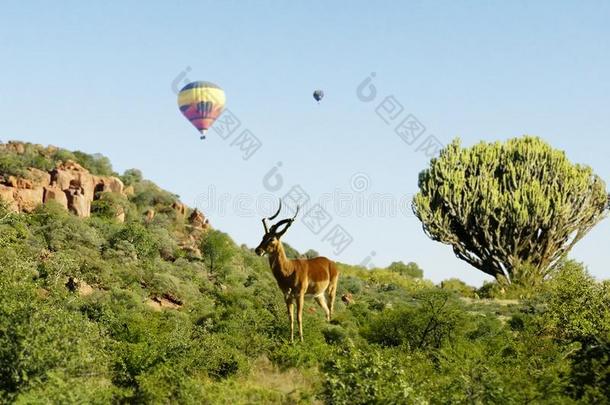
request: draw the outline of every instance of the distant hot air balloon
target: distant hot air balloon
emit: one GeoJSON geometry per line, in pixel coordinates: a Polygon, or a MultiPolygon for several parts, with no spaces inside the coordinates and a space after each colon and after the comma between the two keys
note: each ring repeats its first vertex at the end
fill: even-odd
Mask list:
{"type": "Polygon", "coordinates": [[[205,135],[207,131],[221,114],[224,108],[226,98],[223,90],[218,86],[212,83],[203,81],[197,81],[188,84],[182,88],[178,95],[178,104],[181,112],[201,133],[201,139],[205,139],[205,135]]]}
{"type": "Polygon", "coordinates": [[[324,97],[324,93],[322,90],[318,89],[319,90],[315,90],[313,94],[314,99],[319,103],[322,99],[324,97]]]}

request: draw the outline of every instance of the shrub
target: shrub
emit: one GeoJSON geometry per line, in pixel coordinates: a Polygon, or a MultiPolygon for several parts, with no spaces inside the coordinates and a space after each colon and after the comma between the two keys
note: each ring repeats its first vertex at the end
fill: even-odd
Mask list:
{"type": "Polygon", "coordinates": [[[58,204],[54,202],[50,202],[46,204],[38,206],[34,212],[26,217],[31,226],[33,232],[42,243],[44,247],[52,251],[58,251],[64,249],[76,249],[85,248],[98,249],[103,242],[99,235],[81,219],[69,213],[58,204]]]}
{"type": "Polygon", "coordinates": [[[137,169],[129,169],[124,172],[124,174],[120,177],[125,186],[131,186],[135,185],[135,184],[143,181],[143,176],[141,171],[137,169]]]}
{"type": "Polygon", "coordinates": [[[109,245],[112,248],[122,250],[127,249],[131,245],[135,251],[138,258],[153,258],[159,254],[157,241],[150,231],[142,225],[138,223],[133,222],[127,224],[110,238],[109,245]]]}
{"type": "Polygon", "coordinates": [[[442,281],[440,285],[441,289],[453,292],[462,297],[471,298],[475,298],[475,288],[468,285],[464,282],[456,278],[452,278],[447,280],[442,281]]]}
{"type": "Polygon", "coordinates": [[[398,262],[394,262],[389,265],[387,269],[407,277],[416,278],[423,278],[423,271],[416,263],[412,262],[405,264],[399,260],[398,262]]]}
{"type": "Polygon", "coordinates": [[[363,331],[363,335],[371,342],[380,344],[384,346],[406,346],[414,350],[431,348],[438,349],[455,337],[466,322],[466,317],[459,303],[451,299],[449,294],[441,290],[425,290],[415,296],[415,306],[403,305],[394,309],[386,309],[375,318],[371,322],[363,331]]]}
{"type": "Polygon", "coordinates": [[[108,158],[100,154],[95,154],[91,155],[78,151],[73,152],[76,161],[85,168],[95,175],[106,176],[112,176],[117,175],[112,169],[111,163],[108,158]]]}
{"type": "Polygon", "coordinates": [[[91,214],[95,216],[109,220],[115,220],[120,213],[127,213],[130,208],[130,204],[127,198],[121,194],[108,192],[104,192],[99,195],[99,198],[91,203],[91,214]]]}
{"type": "Polygon", "coordinates": [[[234,255],[235,247],[234,243],[228,235],[218,230],[209,230],[204,236],[201,242],[200,248],[208,267],[212,273],[219,273],[228,263],[234,255]]]}
{"type": "Polygon", "coordinates": [[[574,262],[566,262],[549,282],[549,289],[548,308],[545,314],[546,323],[557,336],[569,340],[585,340],[597,336],[603,336],[610,331],[610,297],[602,284],[595,281],[586,271],[582,265],[574,262]]]}
{"type": "Polygon", "coordinates": [[[339,349],[324,363],[323,370],[325,376],[324,397],[327,403],[334,404],[383,404],[426,403],[425,397],[418,392],[424,391],[425,382],[420,379],[421,375],[432,371],[425,361],[418,363],[407,357],[399,355],[395,352],[387,351],[369,347],[364,351],[349,345],[343,349],[339,349]]]}

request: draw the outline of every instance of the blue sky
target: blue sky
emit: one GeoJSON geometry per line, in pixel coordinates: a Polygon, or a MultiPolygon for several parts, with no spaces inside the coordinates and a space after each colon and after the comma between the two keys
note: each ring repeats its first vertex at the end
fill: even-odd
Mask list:
{"type": "MultiPolygon", "coordinates": [[[[180,195],[185,204],[204,208],[213,225],[231,234],[237,242],[255,246],[262,236],[261,215],[271,209],[271,201],[298,185],[315,201],[339,197],[372,209],[372,214],[327,203],[330,224],[317,235],[298,221],[284,239],[300,250],[311,248],[344,262],[359,263],[372,256],[371,264],[386,265],[395,260],[416,261],[434,282],[455,276],[477,285],[487,278],[454,257],[449,247],[429,240],[412,214],[378,212],[376,202],[402,203],[417,191],[417,176],[430,160],[417,146],[431,135],[444,144],[459,135],[467,146],[481,140],[501,140],[525,134],[537,135],[566,152],[573,161],[590,165],[605,181],[610,181],[609,148],[610,106],[610,2],[492,2],[488,1],[404,2],[237,2],[167,1],[129,2],[6,2],[0,8],[0,140],[17,139],[107,155],[119,173],[134,166],[161,186],[180,195]],[[178,110],[172,83],[184,78],[211,81],[226,89],[227,106],[242,124],[228,140],[222,139],[212,130],[204,143],[178,110]],[[398,121],[386,124],[375,108],[390,95],[403,109],[396,121],[412,113],[427,129],[414,145],[405,144],[392,130],[398,121]],[[263,145],[247,161],[234,140],[247,128],[263,145]],[[347,231],[354,241],[337,255],[325,235],[337,224],[347,231]],[[364,103],[357,95],[357,86],[374,71],[375,100],[364,103]],[[274,192],[263,179],[279,161],[283,186],[274,192]],[[310,96],[315,88],[324,88],[326,98],[318,106],[310,96]]],[[[609,256],[610,220],[605,220],[572,251],[598,278],[610,278],[609,256]]]]}

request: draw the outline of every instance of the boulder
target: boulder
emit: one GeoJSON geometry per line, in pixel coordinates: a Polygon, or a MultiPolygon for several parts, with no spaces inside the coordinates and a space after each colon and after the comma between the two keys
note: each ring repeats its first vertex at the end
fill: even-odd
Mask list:
{"type": "Polygon", "coordinates": [[[42,151],[43,155],[47,156],[51,156],[57,152],[58,150],[58,148],[54,146],[50,145],[49,145],[42,151]]]}
{"type": "Polygon", "coordinates": [[[43,203],[43,199],[44,191],[43,187],[38,187],[33,189],[15,189],[14,196],[20,211],[25,212],[31,212],[39,205],[43,203]]]}
{"type": "Polygon", "coordinates": [[[147,222],[153,221],[151,220],[154,219],[155,215],[155,213],[154,209],[148,209],[145,213],[145,217],[147,222]]]}
{"type": "Polygon", "coordinates": [[[55,201],[67,210],[68,208],[68,199],[66,193],[62,190],[56,187],[48,186],[44,188],[44,195],[43,202],[46,203],[50,201],[55,201]]]}
{"type": "Polygon", "coordinates": [[[123,208],[121,207],[119,207],[119,211],[118,211],[116,216],[115,219],[118,223],[124,223],[125,221],[125,213],[123,208]]]}
{"type": "Polygon", "coordinates": [[[95,192],[112,192],[116,193],[123,194],[124,186],[122,182],[119,178],[111,176],[94,176],[95,188],[95,192]]]}
{"type": "Polygon", "coordinates": [[[69,159],[67,162],[59,164],[51,173],[51,184],[63,190],[66,190],[72,188],[81,188],[89,201],[93,201],[95,190],[95,183],[94,176],[90,174],[87,170],[77,163],[69,159]]]}
{"type": "Polygon", "coordinates": [[[6,181],[6,184],[10,186],[15,188],[26,189],[32,189],[33,185],[31,181],[27,179],[22,178],[18,178],[14,176],[10,175],[6,181]]]}
{"type": "Polygon", "coordinates": [[[65,285],[67,289],[71,292],[75,292],[82,296],[87,296],[92,294],[95,290],[89,284],[84,281],[74,277],[69,277],[65,285]]]}
{"type": "Polygon", "coordinates": [[[346,305],[350,305],[354,303],[354,301],[353,297],[351,293],[345,293],[341,298],[341,299],[345,304],[346,305]]]}
{"type": "Polygon", "coordinates": [[[146,300],[146,304],[151,308],[157,311],[161,311],[163,309],[178,309],[182,307],[182,301],[176,299],[172,296],[168,294],[164,294],[163,296],[159,297],[155,296],[150,298],[146,300]]]}
{"type": "Polygon", "coordinates": [[[34,168],[27,168],[27,176],[33,186],[42,186],[42,187],[50,185],[51,181],[51,175],[47,172],[34,168]]]}
{"type": "Polygon", "coordinates": [[[197,209],[195,209],[191,214],[188,219],[189,223],[193,228],[202,229],[206,229],[208,226],[208,222],[203,213],[197,209]]]}
{"type": "Polygon", "coordinates": [[[3,145],[5,150],[14,152],[17,154],[24,154],[25,152],[25,144],[22,142],[14,141],[10,141],[5,145],[3,145]]]}
{"type": "Polygon", "coordinates": [[[0,185],[0,198],[7,204],[7,208],[12,211],[17,212],[19,211],[19,207],[15,199],[14,194],[14,188],[3,185],[0,185]]]}
{"type": "Polygon", "coordinates": [[[177,219],[178,218],[184,218],[186,215],[187,209],[186,205],[185,205],[179,201],[174,201],[176,202],[172,203],[171,208],[175,211],[177,219]]]}
{"type": "Polygon", "coordinates": [[[68,206],[69,210],[78,216],[83,218],[90,216],[91,200],[87,198],[87,196],[82,193],[82,191],[70,190],[66,193],[68,201],[68,206]]]}

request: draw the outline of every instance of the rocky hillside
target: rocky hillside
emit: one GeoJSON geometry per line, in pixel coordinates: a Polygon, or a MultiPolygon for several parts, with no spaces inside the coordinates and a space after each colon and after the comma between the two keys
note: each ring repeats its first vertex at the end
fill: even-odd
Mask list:
{"type": "MultiPolygon", "coordinates": [[[[0,198],[5,201],[10,209],[16,212],[31,212],[40,204],[53,201],[80,217],[89,217],[91,212],[91,202],[105,192],[111,192],[123,195],[133,194],[133,188],[125,191],[123,183],[117,176],[97,176],[93,174],[71,158],[64,162],[53,158],[60,151],[55,147],[51,146],[45,147],[12,141],[7,144],[0,144],[0,153],[4,162],[10,159],[11,154],[15,160],[28,160],[28,155],[37,154],[39,158],[46,158],[52,161],[56,165],[50,170],[42,170],[35,166],[27,167],[16,175],[9,173],[0,173],[0,198]]],[[[117,217],[122,223],[124,219],[124,213],[120,213],[117,217]]]]}
{"type": "MultiPolygon", "coordinates": [[[[52,170],[48,172],[32,167],[27,168],[25,177],[8,176],[0,178],[0,198],[5,201],[10,209],[16,212],[31,212],[40,204],[53,201],[80,217],[89,217],[91,212],[91,204],[102,192],[112,192],[126,196],[123,184],[119,178],[111,176],[95,176],[76,162],[69,160],[60,163],[52,170]]],[[[120,222],[124,222],[124,211],[116,216],[120,222]]]]}
{"type": "MultiPolygon", "coordinates": [[[[91,217],[91,210],[109,208],[104,200],[122,201],[127,202],[131,199],[138,200],[133,183],[126,186],[119,176],[112,171],[109,161],[101,155],[90,155],[80,152],[72,152],[52,146],[45,146],[10,140],[7,144],[0,143],[0,199],[6,206],[9,211],[26,213],[30,213],[42,204],[53,202],[81,218],[91,217]]],[[[158,190],[161,194],[165,193],[167,198],[163,201],[151,201],[141,214],[147,223],[153,221],[158,210],[172,210],[177,219],[186,220],[191,232],[177,236],[186,250],[198,256],[200,252],[196,245],[202,231],[209,228],[209,222],[200,211],[190,209],[169,193],[158,190]]],[[[126,217],[126,204],[116,203],[111,207],[112,219],[122,224],[126,217]]],[[[151,182],[149,188],[157,188],[151,182]]]]}

